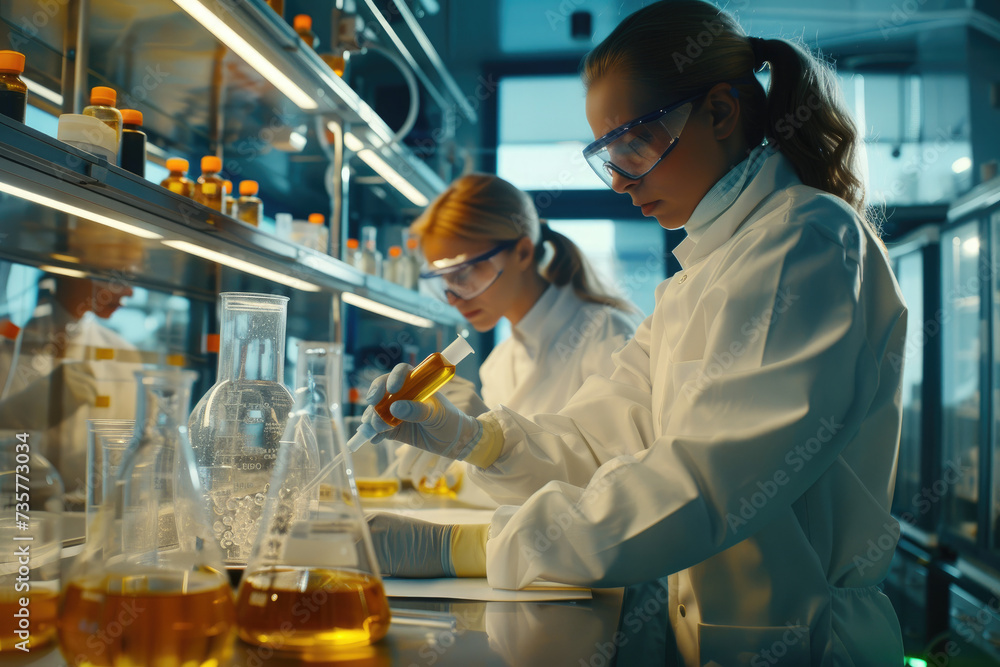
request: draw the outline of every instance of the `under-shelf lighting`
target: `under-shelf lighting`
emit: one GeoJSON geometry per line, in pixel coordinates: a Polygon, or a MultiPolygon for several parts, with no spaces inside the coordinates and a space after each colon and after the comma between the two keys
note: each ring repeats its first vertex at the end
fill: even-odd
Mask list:
{"type": "Polygon", "coordinates": [[[87,278],[88,274],[80,270],[48,265],[42,265],[37,268],[43,272],[57,274],[77,278],[87,278]]]}
{"type": "Polygon", "coordinates": [[[354,152],[380,176],[388,183],[395,188],[416,206],[424,207],[429,204],[428,198],[397,172],[377,154],[372,150],[364,147],[364,145],[356,136],[349,132],[344,132],[344,146],[354,152]]]}
{"type": "Polygon", "coordinates": [[[434,322],[429,319],[409,313],[350,292],[344,292],[341,297],[344,302],[380,315],[382,315],[405,323],[425,328],[434,328],[434,322]]]}
{"type": "Polygon", "coordinates": [[[292,101],[303,110],[313,110],[318,108],[318,103],[297,85],[273,63],[258,51],[199,0],[174,0],[174,2],[201,24],[292,101]]]}
{"type": "Polygon", "coordinates": [[[4,192],[15,196],[62,212],[80,217],[144,239],[162,239],[161,235],[123,221],[114,219],[100,213],[82,208],[0,181],[0,192],[4,192]]]}
{"type": "Polygon", "coordinates": [[[257,264],[236,258],[186,241],[174,240],[167,240],[162,243],[169,247],[251,274],[303,291],[314,292],[319,292],[322,288],[316,284],[263,267],[257,264]]]}

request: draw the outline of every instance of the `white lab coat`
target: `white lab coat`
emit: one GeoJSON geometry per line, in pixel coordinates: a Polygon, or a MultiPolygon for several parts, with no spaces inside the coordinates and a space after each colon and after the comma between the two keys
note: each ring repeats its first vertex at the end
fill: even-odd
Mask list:
{"type": "Polygon", "coordinates": [[[641,322],[640,315],[585,301],[579,298],[570,285],[561,286],[550,285],[523,318],[512,329],[512,335],[496,347],[482,364],[480,371],[483,402],[489,406],[503,405],[525,416],[557,411],[563,407],[582,385],[585,379],[593,374],[609,374],[613,369],[612,354],[630,339],[641,322]]]}
{"type": "Polygon", "coordinates": [[[79,319],[72,318],[57,302],[40,303],[34,315],[20,332],[21,346],[17,359],[12,358],[10,348],[0,348],[0,377],[6,377],[8,371],[14,374],[8,392],[0,400],[15,399],[20,392],[39,386],[63,361],[88,361],[98,399],[95,405],[79,405],[74,401],[46,391],[47,401],[37,403],[37,413],[19,415],[17,423],[0,423],[0,431],[26,430],[32,434],[33,450],[42,454],[55,466],[62,478],[66,491],[80,496],[87,483],[86,451],[88,419],[135,419],[136,383],[134,373],[142,368],[140,354],[133,345],[102,324],[92,312],[87,312],[79,319]],[[55,417],[56,424],[47,428],[36,425],[55,417]],[[63,408],[70,403],[75,407],[69,414],[63,408]]]}
{"type": "Polygon", "coordinates": [[[494,514],[487,549],[487,576],[494,587],[520,588],[538,579],[597,586],[627,585],[669,575],[669,616],[685,665],[899,665],[902,657],[900,629],[889,600],[875,588],[887,572],[899,530],[889,513],[901,418],[899,396],[906,310],[882,248],[842,200],[802,185],[785,157],[775,153],[728,210],[705,229],[692,230],[675,252],[684,269],[658,286],[655,310],[616,357],[612,374],[591,377],[558,415],[538,415],[533,423],[503,406],[489,414],[503,429],[506,445],[494,465],[471,475],[495,495],[517,499],[534,492],[522,507],[502,507],[494,514]]]}

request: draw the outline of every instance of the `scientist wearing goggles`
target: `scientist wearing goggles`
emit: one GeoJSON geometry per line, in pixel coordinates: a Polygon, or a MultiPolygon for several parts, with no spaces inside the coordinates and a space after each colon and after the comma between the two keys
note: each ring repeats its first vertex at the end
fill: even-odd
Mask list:
{"type": "MultiPolygon", "coordinates": [[[[590,375],[612,372],[611,355],[631,337],[642,319],[637,308],[602,285],[577,245],[541,221],[529,195],[493,174],[469,174],[454,181],[412,224],[409,231],[417,237],[426,262],[420,275],[422,287],[456,307],[476,331],[489,331],[504,317],[511,323],[512,334],[491,352],[480,367],[481,401],[469,383],[451,381],[443,392],[454,403],[474,416],[502,404],[528,416],[560,409],[590,375]]],[[[399,469],[401,476],[418,479],[436,463],[437,456],[415,457],[411,451],[403,454],[399,469]]],[[[485,495],[465,499],[489,503],[485,495]]],[[[463,491],[467,494],[475,485],[464,484],[463,491]]]]}
{"type": "MultiPolygon", "coordinates": [[[[591,377],[558,413],[526,418],[503,406],[472,419],[438,395],[427,403],[396,402],[390,410],[405,422],[391,429],[369,413],[368,430],[470,463],[472,477],[502,503],[508,497],[521,506],[501,506],[488,526],[445,525],[376,516],[369,521],[384,571],[399,576],[486,576],[493,587],[517,589],[539,579],[588,586],[626,586],[668,577],[667,615],[684,665],[901,665],[901,632],[894,610],[878,587],[890,565],[900,528],[889,513],[901,424],[900,393],[907,312],[878,233],[866,216],[863,175],[856,163],[862,140],[840,98],[832,71],[803,47],[780,39],[748,38],[732,16],[700,0],[651,3],[627,18],[587,56],[583,66],[587,117],[596,138],[584,155],[604,181],[668,229],[685,227],[688,236],[674,252],[683,268],[656,288],[656,309],[615,357],[611,374],[591,377]],[[767,63],[772,73],[768,92],[749,76],[767,63]],[[703,47],[698,57],[684,55],[691,42],[703,47]]],[[[402,366],[373,383],[371,400],[397,389],[409,368],[402,366]]]]}

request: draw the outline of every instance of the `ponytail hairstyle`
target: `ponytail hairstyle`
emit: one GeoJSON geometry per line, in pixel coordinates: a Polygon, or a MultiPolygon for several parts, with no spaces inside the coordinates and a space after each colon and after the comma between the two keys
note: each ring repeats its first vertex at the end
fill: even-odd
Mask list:
{"type": "Polygon", "coordinates": [[[807,48],[783,39],[748,38],[734,17],[711,4],[700,0],[660,0],[640,9],[623,20],[610,35],[586,56],[581,71],[585,87],[608,75],[617,76],[663,97],[665,101],[698,95],[721,82],[745,80],[734,85],[738,89],[743,129],[750,149],[760,144],[765,138],[790,160],[802,182],[846,200],[878,238],[879,231],[866,212],[862,140],[842,99],[832,66],[811,54],[807,48]],[[771,76],[768,93],[751,74],[768,64],[771,76]]]}
{"type": "Polygon", "coordinates": [[[530,196],[498,176],[474,173],[459,178],[434,200],[410,226],[410,231],[419,237],[434,235],[460,238],[465,240],[499,242],[516,240],[526,235],[534,244],[534,259],[540,275],[548,282],[559,286],[572,285],[574,292],[582,301],[609,306],[628,312],[635,310],[628,302],[612,295],[600,284],[579,248],[568,238],[541,221],[530,196]],[[552,259],[545,263],[546,243],[553,249],[552,259]]]}

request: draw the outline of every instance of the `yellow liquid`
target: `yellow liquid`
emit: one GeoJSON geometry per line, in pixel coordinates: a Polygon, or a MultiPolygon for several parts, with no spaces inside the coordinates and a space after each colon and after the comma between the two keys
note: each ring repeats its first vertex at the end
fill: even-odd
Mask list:
{"type": "Polygon", "coordinates": [[[13,615],[21,610],[20,598],[28,598],[29,602],[27,607],[29,624],[28,648],[33,649],[46,645],[55,638],[59,593],[54,591],[36,589],[30,592],[20,593],[14,592],[12,583],[9,591],[3,591],[0,595],[0,652],[11,651],[21,651],[15,646],[24,640],[14,632],[19,629],[19,619],[13,615]]]}
{"type": "Polygon", "coordinates": [[[359,496],[363,497],[376,498],[388,497],[397,493],[400,488],[400,483],[398,479],[359,479],[356,479],[356,485],[359,496]]]}
{"type": "Polygon", "coordinates": [[[59,623],[60,648],[68,663],[77,667],[128,667],[154,664],[158,667],[215,667],[226,662],[231,655],[234,621],[233,597],[225,575],[210,570],[200,572],[100,575],[73,580],[66,588],[59,623]]]}
{"type": "Polygon", "coordinates": [[[219,212],[223,212],[224,192],[224,180],[213,174],[199,177],[195,190],[195,200],[202,204],[219,212]]]}
{"type": "Polygon", "coordinates": [[[446,474],[439,477],[437,483],[432,486],[428,484],[426,478],[422,478],[417,486],[419,492],[431,495],[437,495],[451,497],[455,497],[461,488],[463,479],[462,475],[454,476],[450,476],[446,474]]]}
{"type": "Polygon", "coordinates": [[[262,203],[259,198],[250,196],[242,196],[237,200],[236,207],[236,215],[237,219],[254,226],[259,226],[262,215],[262,203]]]}
{"type": "Polygon", "coordinates": [[[302,653],[320,649],[363,646],[379,640],[388,632],[390,621],[389,605],[380,580],[374,576],[357,572],[300,567],[267,567],[243,577],[237,597],[236,610],[239,636],[244,642],[302,653]]]}
{"type": "Polygon", "coordinates": [[[385,395],[382,399],[374,408],[378,415],[390,426],[397,426],[402,421],[389,413],[389,405],[398,400],[404,400],[424,402],[449,381],[455,375],[455,366],[448,364],[447,360],[439,353],[433,353],[412,370],[399,391],[385,395]]]}
{"type": "Polygon", "coordinates": [[[194,186],[194,182],[183,176],[171,174],[160,183],[161,186],[179,195],[190,198],[194,198],[195,191],[194,186]]]}

